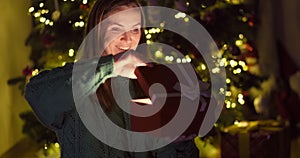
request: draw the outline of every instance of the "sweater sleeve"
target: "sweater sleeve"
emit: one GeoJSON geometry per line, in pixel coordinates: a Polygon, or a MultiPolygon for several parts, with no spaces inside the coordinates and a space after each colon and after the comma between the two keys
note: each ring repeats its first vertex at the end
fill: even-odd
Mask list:
{"type": "Polygon", "coordinates": [[[66,64],[65,66],[48,70],[42,72],[38,75],[32,78],[26,86],[25,91],[25,98],[33,110],[38,119],[47,127],[52,130],[56,130],[62,127],[65,114],[75,109],[75,105],[73,96],[73,92],[74,84],[76,88],[80,87],[83,89],[77,89],[82,96],[85,96],[95,92],[98,86],[106,80],[104,79],[111,77],[113,72],[113,58],[110,54],[110,56],[101,57],[100,61],[98,60],[89,60],[66,64]],[[74,76],[81,76],[80,78],[76,78],[74,81],[74,76]],[[89,78],[90,75],[93,78],[89,78]]]}

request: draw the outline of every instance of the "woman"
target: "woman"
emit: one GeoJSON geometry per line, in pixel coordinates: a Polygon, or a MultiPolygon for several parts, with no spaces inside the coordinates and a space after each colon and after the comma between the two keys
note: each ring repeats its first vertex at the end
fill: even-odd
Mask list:
{"type": "MultiPolygon", "coordinates": [[[[142,12],[136,10],[130,11],[130,8],[140,7],[139,3],[134,0],[97,0],[91,11],[87,25],[87,35],[93,33],[96,38],[85,46],[83,57],[89,62],[82,62],[80,66],[88,69],[78,73],[83,76],[91,72],[88,67],[98,66],[95,74],[100,78],[89,79],[83,83],[80,79],[77,84],[82,84],[85,88],[84,93],[92,94],[97,93],[99,101],[107,115],[114,123],[121,127],[126,129],[130,128],[128,118],[128,114],[125,113],[117,106],[112,97],[109,81],[104,79],[115,76],[121,76],[127,78],[136,78],[133,72],[136,66],[146,65],[141,56],[136,53],[123,53],[130,50],[135,50],[141,41],[143,20],[142,12]],[[101,56],[100,61],[94,62],[93,58],[98,57],[101,56]],[[118,12],[129,10],[126,14],[118,14],[118,12]],[[96,90],[89,88],[95,86],[100,87],[96,90]],[[99,27],[99,23],[104,24],[99,27]],[[100,85],[93,85],[96,83],[100,85]]],[[[160,149],[153,151],[137,153],[122,151],[109,146],[99,140],[89,132],[83,123],[76,110],[72,92],[72,75],[77,72],[72,71],[74,64],[66,64],[64,67],[42,72],[37,76],[32,78],[26,86],[25,97],[41,122],[56,133],[61,146],[61,158],[83,158],[87,157],[96,158],[123,158],[127,157],[138,158],[157,157],[161,158],[166,157],[198,157],[198,152],[192,140],[168,145],[160,149]]]]}

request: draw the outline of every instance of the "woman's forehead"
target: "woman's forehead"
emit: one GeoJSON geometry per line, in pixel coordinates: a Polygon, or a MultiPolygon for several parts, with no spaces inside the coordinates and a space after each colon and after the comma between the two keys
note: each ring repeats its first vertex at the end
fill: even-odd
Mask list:
{"type": "Polygon", "coordinates": [[[141,21],[141,13],[139,8],[135,7],[122,6],[115,9],[115,10],[108,13],[108,17],[106,19],[107,23],[110,24],[118,24],[123,25],[127,24],[136,25],[138,22],[140,25],[141,21]]]}

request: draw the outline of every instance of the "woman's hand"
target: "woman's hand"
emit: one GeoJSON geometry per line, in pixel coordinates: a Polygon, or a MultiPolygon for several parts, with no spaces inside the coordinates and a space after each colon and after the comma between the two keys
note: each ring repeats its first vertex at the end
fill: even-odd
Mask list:
{"type": "Polygon", "coordinates": [[[137,78],[134,73],[136,67],[141,66],[146,66],[149,61],[150,60],[146,60],[146,57],[137,52],[130,50],[128,51],[114,55],[114,68],[113,73],[117,75],[130,78],[135,79],[137,78]]]}

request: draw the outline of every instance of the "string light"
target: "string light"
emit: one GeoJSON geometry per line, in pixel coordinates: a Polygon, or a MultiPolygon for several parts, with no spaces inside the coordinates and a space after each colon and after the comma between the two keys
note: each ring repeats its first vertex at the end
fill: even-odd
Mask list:
{"type": "Polygon", "coordinates": [[[49,25],[50,24],[50,20],[48,18],[45,22],[46,25],[49,25]]]}
{"type": "Polygon", "coordinates": [[[187,17],[185,17],[184,20],[185,22],[189,22],[189,18],[187,17]]]}
{"type": "Polygon", "coordinates": [[[146,39],[151,39],[152,35],[151,34],[147,34],[146,37],[146,39]]]}
{"type": "Polygon", "coordinates": [[[40,3],[39,6],[41,9],[44,5],[44,3],[40,3]]]}
{"type": "Polygon", "coordinates": [[[34,76],[38,75],[39,71],[40,70],[36,69],[32,71],[32,76],[34,76]]]}
{"type": "Polygon", "coordinates": [[[226,96],[231,96],[232,95],[231,91],[226,91],[226,96]]]}
{"type": "Polygon", "coordinates": [[[62,62],[62,66],[65,66],[66,62],[62,62]]]}
{"type": "Polygon", "coordinates": [[[34,11],[34,7],[30,7],[28,10],[29,13],[30,11],[30,13],[34,11]]]}
{"type": "Polygon", "coordinates": [[[220,90],[219,93],[221,94],[225,94],[225,89],[223,88],[218,89],[220,90]]]}
{"type": "Polygon", "coordinates": [[[41,16],[41,13],[40,12],[36,12],[35,14],[34,12],[34,17],[36,18],[41,16]]]}
{"type": "Polygon", "coordinates": [[[157,50],[154,55],[156,56],[154,57],[161,58],[163,57],[163,53],[159,50],[157,50]]]}
{"type": "Polygon", "coordinates": [[[239,38],[242,39],[244,38],[244,35],[243,34],[239,34],[239,38]]]}
{"type": "Polygon", "coordinates": [[[242,17],[242,21],[245,22],[249,21],[248,20],[248,18],[246,17],[242,17]]]}
{"type": "Polygon", "coordinates": [[[212,73],[216,74],[214,73],[220,73],[220,68],[218,67],[216,67],[212,69],[212,73]]]}
{"type": "Polygon", "coordinates": [[[54,145],[57,149],[58,148],[60,147],[59,143],[55,142],[57,143],[54,143],[54,145]]]}
{"type": "Polygon", "coordinates": [[[236,103],[232,103],[231,106],[231,108],[236,108],[237,104],[236,106],[236,103]]]}
{"type": "Polygon", "coordinates": [[[226,58],[222,58],[220,62],[219,61],[220,66],[224,67],[228,65],[227,59],[226,58]]]}
{"type": "Polygon", "coordinates": [[[228,84],[232,81],[228,78],[226,80],[227,85],[228,84]]]}
{"type": "Polygon", "coordinates": [[[145,29],[144,32],[146,36],[148,34],[148,30],[145,29]]]}
{"type": "Polygon", "coordinates": [[[243,43],[243,41],[241,40],[236,40],[235,42],[236,46],[241,46],[243,43]]]}
{"type": "Polygon", "coordinates": [[[41,9],[41,14],[45,14],[49,13],[49,10],[45,9],[43,9],[42,11],[41,9]]]}
{"type": "Polygon", "coordinates": [[[238,64],[239,63],[234,60],[230,60],[230,62],[229,62],[231,67],[234,67],[238,65],[238,64]]]}
{"type": "Polygon", "coordinates": [[[241,73],[241,69],[239,68],[235,69],[237,70],[233,70],[234,75],[235,74],[237,74],[241,73]]]}
{"type": "Polygon", "coordinates": [[[226,101],[226,107],[227,109],[231,108],[231,104],[230,101],[226,101]]]}
{"type": "Polygon", "coordinates": [[[40,17],[39,21],[43,23],[47,20],[46,19],[45,17],[40,17]]]}
{"type": "Polygon", "coordinates": [[[63,57],[60,55],[58,57],[59,60],[62,60],[63,57]]]}
{"type": "Polygon", "coordinates": [[[181,59],[179,58],[177,58],[176,61],[177,63],[181,63],[181,59]]]}
{"type": "Polygon", "coordinates": [[[189,6],[191,4],[188,2],[186,2],[186,5],[189,6]]]}
{"type": "Polygon", "coordinates": [[[181,18],[185,18],[186,16],[186,14],[182,12],[180,12],[174,15],[176,16],[173,16],[177,19],[181,18]]]}
{"type": "Polygon", "coordinates": [[[238,94],[238,101],[242,106],[245,102],[243,98],[243,95],[242,94],[238,94]]]}
{"type": "Polygon", "coordinates": [[[87,0],[82,0],[84,1],[81,3],[86,4],[88,3],[87,0]]]}
{"type": "Polygon", "coordinates": [[[74,49],[69,49],[69,54],[67,54],[71,57],[75,56],[74,55],[74,51],[75,53],[74,49]]]}

